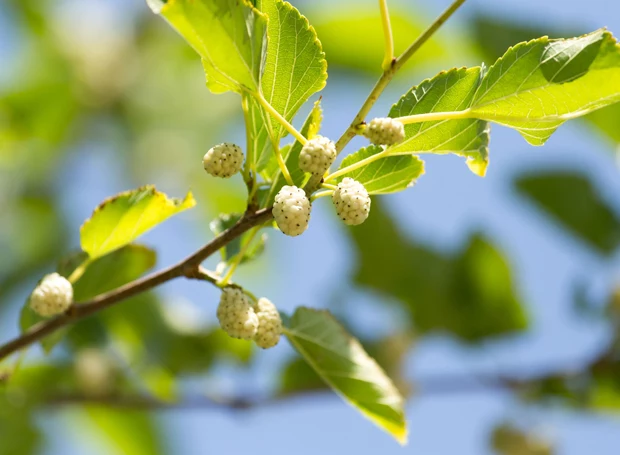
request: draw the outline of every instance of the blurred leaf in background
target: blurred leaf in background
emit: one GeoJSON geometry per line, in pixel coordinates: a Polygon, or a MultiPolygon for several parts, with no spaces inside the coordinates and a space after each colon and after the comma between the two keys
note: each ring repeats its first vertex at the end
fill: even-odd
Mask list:
{"type": "Polygon", "coordinates": [[[541,208],[564,228],[595,249],[600,253],[608,256],[613,254],[620,245],[620,216],[613,207],[600,193],[595,184],[587,175],[577,172],[555,170],[522,175],[515,180],[515,186],[520,193],[541,208]]]}
{"type": "Polygon", "coordinates": [[[480,235],[473,235],[461,251],[446,253],[433,250],[403,235],[378,199],[373,204],[373,214],[362,226],[348,230],[353,240],[358,260],[355,281],[359,285],[371,288],[399,300],[410,315],[412,328],[419,334],[436,333],[446,333],[467,342],[474,342],[497,336],[516,333],[527,328],[528,320],[525,309],[517,295],[510,269],[505,258],[490,242],[480,235]]]}

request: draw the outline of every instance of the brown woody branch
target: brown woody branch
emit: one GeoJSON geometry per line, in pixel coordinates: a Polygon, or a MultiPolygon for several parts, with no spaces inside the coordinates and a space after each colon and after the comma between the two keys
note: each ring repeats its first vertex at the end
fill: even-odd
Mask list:
{"type": "Polygon", "coordinates": [[[200,264],[206,259],[223,247],[253,227],[263,224],[272,218],[271,208],[265,208],[252,213],[247,213],[233,226],[220,234],[193,254],[176,264],[133,281],[109,292],[97,296],[86,302],[72,304],[67,312],[52,319],[39,323],[18,337],[1,346],[0,347],[0,360],[49,335],[61,328],[100,311],[110,306],[136,295],[154,288],[164,283],[179,277],[184,277],[192,279],[201,279],[200,264]]]}

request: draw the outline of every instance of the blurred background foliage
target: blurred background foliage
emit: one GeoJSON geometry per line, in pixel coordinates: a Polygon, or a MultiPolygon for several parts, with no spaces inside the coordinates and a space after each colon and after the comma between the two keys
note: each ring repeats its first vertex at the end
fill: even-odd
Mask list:
{"type": "MultiPolygon", "coordinates": [[[[140,1],[104,0],[4,0],[0,5],[0,335],[3,341],[17,334],[20,307],[38,278],[57,264],[68,273],[75,264],[78,225],[104,196],[148,182],[179,196],[191,187],[199,207],[147,242],[149,246],[131,245],[97,261],[75,289],[77,300],[84,300],[142,275],[159,263],[153,239],[170,245],[164,259],[177,259],[210,236],[208,225],[218,214],[243,211],[245,193],[241,181],[216,181],[205,177],[198,161],[210,144],[233,138],[242,144],[243,126],[237,97],[230,95],[213,96],[205,89],[202,71],[194,52],[140,1]]],[[[282,398],[319,391],[325,386],[305,364],[285,349],[263,366],[250,344],[230,339],[213,324],[212,306],[193,298],[201,294],[195,288],[187,295],[150,292],[107,310],[43,342],[46,349],[60,343],[48,358],[36,349],[0,366],[0,455],[51,453],[40,417],[61,406],[75,425],[63,429],[73,439],[79,431],[102,444],[101,453],[152,454],[173,453],[173,440],[152,417],[167,406],[225,409],[244,409],[282,398]],[[260,368],[268,370],[268,381],[252,381],[260,368]]],[[[401,223],[400,210],[375,197],[370,218],[363,226],[345,230],[350,248],[350,279],[313,306],[330,306],[407,394],[465,385],[460,379],[417,384],[406,365],[420,343],[440,337],[469,350],[482,350],[492,342],[526,337],[533,325],[531,306],[545,302],[526,302],[511,261],[482,225],[453,247],[438,246],[401,223]],[[355,296],[374,299],[369,318],[391,321],[386,330],[374,331],[360,322],[355,296]]],[[[575,365],[489,377],[490,386],[510,390],[529,404],[558,403],[591,411],[620,409],[620,292],[612,281],[604,283],[605,290],[591,297],[587,283],[574,289],[575,316],[604,324],[611,334],[601,348],[575,365]]],[[[527,203],[530,213],[613,266],[620,242],[620,193],[607,191],[593,174],[554,162],[545,169],[522,168],[512,175],[511,197],[527,203]]],[[[352,11],[345,2],[329,9],[321,2],[294,2],[316,28],[328,58],[330,79],[343,93],[328,92],[332,105],[345,104],[348,119],[363,99],[359,86],[370,86],[377,76],[382,54],[381,29],[375,2],[364,2],[352,11]]],[[[540,27],[474,11],[429,43],[394,83],[403,90],[444,67],[495,60],[512,44],[543,35],[571,36],[590,30],[583,28],[540,27]]],[[[533,433],[530,424],[500,421],[489,435],[489,449],[501,454],[528,455],[554,453],[553,444],[533,433]]],[[[616,105],[588,116],[583,124],[612,164],[620,142],[620,108],[616,105]]],[[[402,49],[428,24],[431,12],[398,2],[392,12],[397,51],[402,49]]],[[[265,282],[265,268],[284,257],[277,248],[244,276],[252,283],[265,282]]],[[[338,265],[323,264],[338,274],[338,265]]],[[[339,119],[338,131],[348,123],[339,119]]],[[[505,152],[491,147],[491,155],[505,152]]]]}

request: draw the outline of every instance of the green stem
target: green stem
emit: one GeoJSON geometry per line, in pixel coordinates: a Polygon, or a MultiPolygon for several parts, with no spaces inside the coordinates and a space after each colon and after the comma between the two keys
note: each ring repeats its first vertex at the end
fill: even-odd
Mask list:
{"type": "Polygon", "coordinates": [[[245,94],[242,95],[242,106],[246,131],[246,158],[242,174],[248,190],[248,204],[251,204],[256,193],[256,173],[252,172],[254,168],[254,150],[251,131],[252,131],[252,122],[250,116],[248,96],[245,94]]]}
{"type": "Polygon", "coordinates": [[[367,165],[377,160],[385,157],[389,155],[391,149],[387,148],[381,152],[377,153],[357,162],[356,162],[329,175],[324,179],[326,183],[327,182],[339,177],[359,168],[367,165]]]}
{"type": "Polygon", "coordinates": [[[394,47],[392,31],[387,3],[387,0],[379,0],[379,5],[381,13],[382,24],[383,28],[385,49],[384,55],[384,59],[382,65],[383,71],[387,70],[391,67],[394,56],[394,47]]]}
{"type": "Polygon", "coordinates": [[[69,282],[73,284],[80,279],[86,270],[89,265],[91,264],[92,260],[88,258],[74,270],[68,278],[67,278],[69,282]]]}
{"type": "Polygon", "coordinates": [[[322,183],[321,186],[323,188],[331,189],[332,190],[336,190],[337,188],[337,186],[335,185],[324,183],[322,183]]]}
{"type": "Polygon", "coordinates": [[[322,197],[330,196],[332,195],[334,191],[330,189],[330,190],[321,191],[313,194],[310,199],[312,201],[322,197]]]}
{"type": "Polygon", "coordinates": [[[230,266],[225,276],[219,281],[218,286],[222,287],[226,286],[232,277],[238,266],[240,264],[256,234],[259,230],[261,226],[257,226],[250,231],[246,243],[242,247],[235,260],[230,266]]]}
{"type": "Polygon", "coordinates": [[[307,144],[307,139],[299,132],[295,129],[293,125],[288,122],[264,97],[261,93],[257,92],[252,92],[252,94],[261,105],[298,141],[303,145],[307,144]]]}
{"type": "Polygon", "coordinates": [[[434,34],[454,13],[466,0],[455,0],[407,49],[399,57],[394,60],[389,68],[384,70],[382,75],[375,85],[352,122],[348,128],[339,139],[336,144],[337,151],[341,152],[344,148],[356,135],[365,118],[381,94],[392,79],[395,74],[434,34]]]}
{"type": "Polygon", "coordinates": [[[277,162],[281,172],[285,179],[288,185],[295,186],[292,178],[280,151],[279,144],[272,141],[273,147],[277,162]]]}
{"type": "MultiPolygon", "coordinates": [[[[273,129],[271,125],[271,119],[269,116],[264,119],[267,123],[267,131],[272,145],[278,166],[288,185],[295,186],[292,178],[280,151],[279,142],[277,138],[273,136],[273,129]]],[[[305,140],[294,128],[294,127],[283,118],[264,98],[261,93],[250,92],[263,106],[267,110],[280,122],[287,125],[303,139],[305,140]]]]}

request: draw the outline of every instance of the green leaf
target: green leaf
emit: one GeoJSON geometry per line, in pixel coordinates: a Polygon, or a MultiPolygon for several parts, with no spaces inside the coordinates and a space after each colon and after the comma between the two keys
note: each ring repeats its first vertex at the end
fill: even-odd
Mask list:
{"type": "MultiPolygon", "coordinates": [[[[299,156],[303,145],[296,140],[290,147],[284,157],[287,167],[296,186],[302,187],[307,175],[298,167],[299,156]]],[[[320,130],[322,119],[322,110],[319,99],[315,103],[311,111],[305,121],[300,132],[308,139],[314,138],[320,130]]],[[[278,166],[272,178],[272,184],[268,192],[263,193],[259,200],[261,207],[267,207],[272,205],[276,195],[283,186],[288,185],[278,166]]]]}
{"type": "MultiPolygon", "coordinates": [[[[327,63],[319,41],[314,30],[303,15],[289,3],[281,0],[258,0],[255,6],[268,16],[267,31],[268,41],[263,73],[260,86],[263,96],[286,120],[291,121],[301,106],[315,93],[321,90],[325,85],[327,77],[327,63]]],[[[250,105],[253,128],[254,157],[257,164],[257,170],[261,171],[273,157],[270,133],[276,143],[288,132],[253,100],[250,105]]]]}
{"type": "MultiPolygon", "coordinates": [[[[576,36],[578,32],[566,28],[564,24],[553,24],[553,30],[549,29],[549,24],[530,25],[517,20],[507,20],[501,16],[488,15],[484,13],[476,13],[474,17],[472,27],[476,42],[486,61],[493,61],[502,56],[505,50],[514,43],[531,40],[546,34],[553,36],[576,36]]],[[[585,116],[584,120],[611,140],[613,144],[620,144],[620,104],[615,104],[595,111],[585,116]]]]}
{"type": "Polygon", "coordinates": [[[117,410],[96,406],[86,406],[79,415],[78,422],[90,432],[98,441],[102,445],[107,448],[109,453],[115,453],[121,455],[162,455],[166,453],[161,431],[157,427],[152,418],[148,413],[130,410],[117,410]]]}
{"type": "Polygon", "coordinates": [[[98,258],[128,244],[147,231],[164,221],[171,216],[194,206],[195,201],[190,191],[183,200],[171,199],[161,192],[156,191],[155,187],[150,185],[133,190],[121,193],[103,202],[96,208],[91,217],[82,226],[80,231],[81,247],[89,256],[91,260],[98,258]]]}
{"type": "Polygon", "coordinates": [[[486,73],[477,91],[470,110],[471,115],[517,129],[531,145],[542,145],[561,124],[567,120],[579,117],[620,100],[620,48],[611,34],[602,29],[577,38],[552,40],[545,37],[517,45],[507,51],[486,73]]]}
{"type": "MultiPolygon", "coordinates": [[[[424,174],[424,165],[423,161],[409,153],[403,155],[389,156],[375,160],[336,178],[336,182],[340,182],[344,178],[349,177],[358,181],[364,185],[369,194],[386,194],[401,191],[412,186],[419,177],[424,174]]],[[[372,145],[361,149],[346,157],[342,162],[339,169],[343,169],[369,159],[385,150],[380,146],[372,145]]]]}
{"type": "MultiPolygon", "coordinates": [[[[409,124],[405,125],[405,141],[391,147],[393,153],[401,153],[405,152],[445,154],[450,153],[465,157],[467,165],[477,175],[484,176],[488,165],[489,127],[487,122],[475,119],[463,119],[461,120],[443,120],[409,124]]],[[[460,68],[442,72],[414,87],[395,104],[390,111],[389,117],[397,117],[436,112],[459,111],[469,107],[481,77],[481,67],[469,68],[460,68]]]]}
{"type": "Polygon", "coordinates": [[[358,284],[391,297],[390,301],[400,306],[409,314],[411,324],[416,334],[447,333],[467,342],[476,342],[520,331],[527,327],[527,314],[516,293],[516,289],[507,261],[495,247],[479,235],[473,236],[462,249],[452,252],[433,250],[401,233],[391,217],[387,214],[380,201],[376,199],[373,203],[373,215],[361,225],[347,232],[353,239],[357,254],[355,280],[358,284]]]}
{"type": "Polygon", "coordinates": [[[241,93],[245,90],[258,91],[266,29],[266,18],[246,0],[147,0],[153,11],[163,16],[194,49],[201,57],[206,75],[208,88],[214,93],[223,93],[229,91],[241,93]]]}
{"type": "Polygon", "coordinates": [[[345,330],[333,317],[329,312],[299,307],[291,318],[284,333],[295,348],[330,387],[373,422],[396,438],[402,444],[406,443],[407,431],[404,410],[404,400],[389,378],[379,366],[364,350],[360,343],[345,330]]]}
{"type": "Polygon", "coordinates": [[[515,182],[516,187],[520,193],[541,208],[556,221],[573,234],[601,253],[609,255],[613,254],[620,245],[620,215],[614,211],[611,204],[605,200],[597,189],[587,176],[576,172],[564,171],[550,171],[520,176],[515,182]]]}

